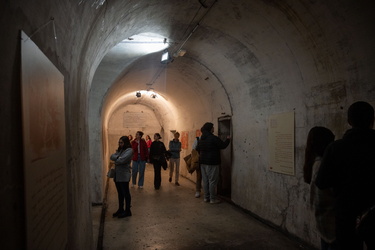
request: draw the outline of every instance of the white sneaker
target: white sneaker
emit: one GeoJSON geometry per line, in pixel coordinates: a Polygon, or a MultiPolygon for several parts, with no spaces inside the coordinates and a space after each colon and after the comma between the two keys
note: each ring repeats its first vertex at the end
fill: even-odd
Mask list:
{"type": "Polygon", "coordinates": [[[143,186],[139,186],[138,188],[143,189],[143,186]]]}
{"type": "Polygon", "coordinates": [[[134,184],[131,184],[132,189],[134,186],[134,184]]]}
{"type": "Polygon", "coordinates": [[[200,196],[200,192],[196,192],[195,194],[195,198],[199,198],[200,196]]]}

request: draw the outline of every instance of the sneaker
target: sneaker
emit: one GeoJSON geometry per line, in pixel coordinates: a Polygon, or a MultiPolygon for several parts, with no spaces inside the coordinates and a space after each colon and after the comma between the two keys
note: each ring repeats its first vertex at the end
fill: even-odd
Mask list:
{"type": "Polygon", "coordinates": [[[210,203],[210,200],[206,198],[204,198],[204,202],[208,203],[209,201],[210,203]]]}
{"type": "Polygon", "coordinates": [[[131,184],[132,189],[134,186],[134,184],[131,184]]]}
{"type": "Polygon", "coordinates": [[[177,186],[179,186],[181,185],[177,182],[175,182],[176,187],[177,186]]]}
{"type": "Polygon", "coordinates": [[[217,199],[213,199],[215,200],[210,200],[210,204],[217,204],[221,203],[221,201],[217,199]]]}
{"type": "Polygon", "coordinates": [[[143,189],[143,186],[138,186],[138,188],[143,189]]]}
{"type": "Polygon", "coordinates": [[[171,176],[169,179],[169,182],[173,181],[172,180],[171,176]]]}
{"type": "Polygon", "coordinates": [[[195,198],[199,198],[200,196],[200,192],[196,192],[195,194],[195,198]]]}

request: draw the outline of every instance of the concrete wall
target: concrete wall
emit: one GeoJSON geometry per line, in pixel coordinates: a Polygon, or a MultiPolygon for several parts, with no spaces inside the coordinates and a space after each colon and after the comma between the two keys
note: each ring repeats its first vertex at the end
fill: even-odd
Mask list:
{"type": "MultiPolygon", "coordinates": [[[[222,112],[233,116],[233,149],[232,198],[235,203],[284,230],[317,246],[319,240],[310,224],[311,218],[307,212],[308,186],[302,182],[302,167],[304,146],[308,130],[317,125],[330,127],[339,139],[347,127],[345,116],[346,109],[353,101],[362,100],[374,103],[375,55],[375,17],[372,11],[375,7],[373,1],[340,0],[326,1],[238,1],[217,1],[186,45],[187,55],[173,63],[169,71],[168,82],[176,84],[174,91],[164,90],[163,96],[184,112],[178,113],[177,130],[195,131],[205,121],[215,121],[222,112]],[[287,111],[295,111],[296,123],[296,176],[287,176],[268,171],[267,121],[270,115],[287,111]],[[179,97],[193,104],[193,115],[186,116],[188,107],[180,104],[179,97]],[[197,95],[172,95],[180,89],[188,90],[187,83],[197,95]],[[188,101],[198,97],[198,102],[188,101]]],[[[65,84],[68,197],[68,249],[92,249],[92,239],[90,210],[92,185],[90,152],[96,152],[106,160],[108,149],[108,136],[102,132],[108,128],[108,117],[116,99],[137,89],[140,85],[134,85],[150,67],[145,64],[133,64],[134,58],[130,59],[121,76],[127,76],[128,89],[115,88],[117,94],[110,94],[109,86],[123,82],[121,77],[108,81],[107,88],[89,101],[90,90],[96,69],[108,51],[121,40],[134,34],[151,31],[179,41],[199,6],[198,1],[122,1],[118,0],[108,1],[101,7],[92,6],[93,0],[71,2],[54,0],[50,1],[38,0],[34,1],[6,0],[0,3],[1,50],[0,137],[3,146],[0,155],[5,164],[2,169],[0,191],[3,204],[1,208],[1,229],[2,247],[9,249],[23,249],[25,236],[23,198],[23,161],[20,149],[22,125],[20,99],[20,48],[19,29],[24,30],[64,75],[65,84]],[[99,119],[101,125],[90,127],[91,119],[99,119]],[[91,148],[94,142],[102,142],[103,148],[91,148]],[[54,31],[50,17],[54,18],[57,40],[54,39],[54,31]],[[92,117],[89,108],[93,103],[95,107],[92,117]],[[94,141],[89,140],[94,133],[94,141]]]]}

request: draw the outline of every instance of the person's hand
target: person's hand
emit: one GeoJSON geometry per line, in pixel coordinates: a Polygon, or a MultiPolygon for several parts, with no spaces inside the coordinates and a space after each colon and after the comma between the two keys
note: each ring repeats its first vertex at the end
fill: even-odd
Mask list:
{"type": "Polygon", "coordinates": [[[227,139],[231,139],[231,136],[229,135],[228,134],[227,139]]]}

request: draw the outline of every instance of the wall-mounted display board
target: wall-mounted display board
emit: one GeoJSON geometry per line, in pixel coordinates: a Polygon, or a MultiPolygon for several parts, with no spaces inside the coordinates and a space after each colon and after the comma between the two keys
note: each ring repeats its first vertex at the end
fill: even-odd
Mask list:
{"type": "Polygon", "coordinates": [[[67,196],[66,163],[65,121],[64,98],[64,77],[25,33],[21,31],[21,66],[22,78],[21,83],[22,93],[24,169],[27,242],[27,249],[66,249],[67,241],[67,196]]]}
{"type": "Polygon", "coordinates": [[[294,119],[294,112],[286,112],[288,113],[277,114],[270,116],[269,121],[268,134],[269,140],[270,164],[269,169],[272,171],[284,174],[293,175],[295,174],[294,159],[294,128],[295,124],[294,119]]]}

